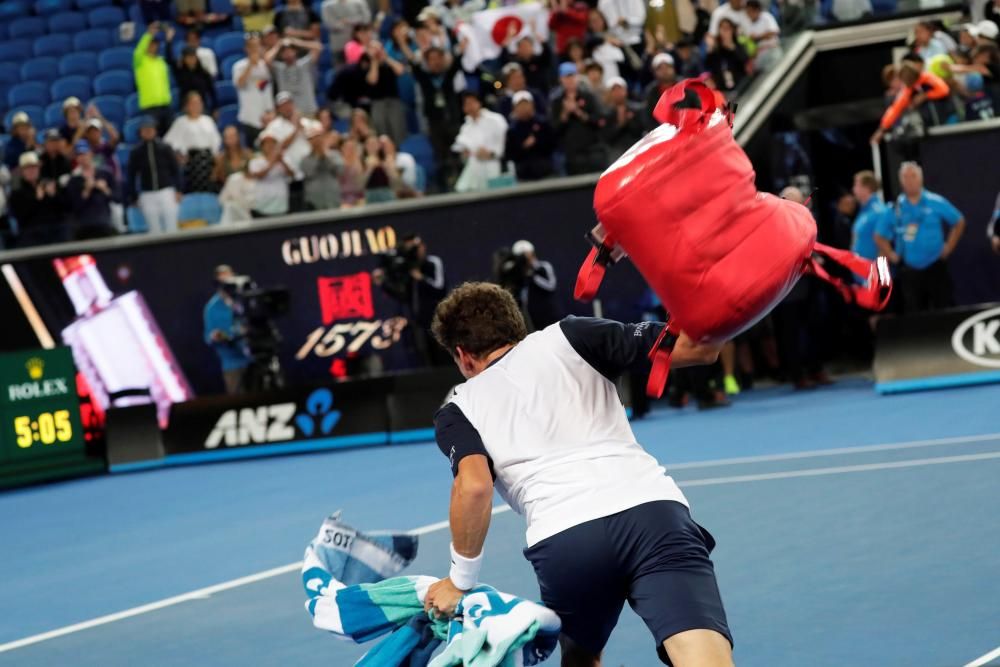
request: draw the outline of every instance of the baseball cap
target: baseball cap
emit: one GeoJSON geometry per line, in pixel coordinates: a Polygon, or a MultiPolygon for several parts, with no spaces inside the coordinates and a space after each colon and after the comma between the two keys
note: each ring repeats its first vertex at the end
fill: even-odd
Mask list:
{"type": "Polygon", "coordinates": [[[305,131],[305,135],[307,139],[312,139],[323,134],[324,134],[325,130],[321,124],[315,123],[317,124],[309,124],[305,131]]]}
{"type": "Polygon", "coordinates": [[[423,23],[429,19],[433,19],[439,21],[441,20],[440,12],[435,8],[431,6],[425,6],[419,13],[417,17],[417,23],[423,23]]]}
{"type": "Polygon", "coordinates": [[[524,101],[533,102],[534,100],[532,95],[529,91],[523,90],[515,93],[512,97],[512,103],[514,107],[524,101]]]}
{"type": "Polygon", "coordinates": [[[572,62],[564,62],[559,65],[558,72],[560,77],[568,76],[572,76],[578,74],[578,70],[576,64],[572,62]]]}
{"type": "Polygon", "coordinates": [[[980,37],[992,40],[996,40],[1000,32],[1000,28],[991,20],[985,19],[977,23],[968,27],[969,33],[974,37],[980,38],[980,37]]]}
{"type": "Polygon", "coordinates": [[[18,111],[20,112],[15,113],[11,120],[11,126],[14,127],[20,124],[31,124],[31,121],[27,113],[22,111],[18,111]]]}
{"type": "Polygon", "coordinates": [[[63,138],[58,129],[50,128],[45,131],[44,136],[44,141],[57,140],[63,138]]]}
{"type": "Polygon", "coordinates": [[[607,87],[609,90],[616,86],[621,86],[627,89],[627,83],[623,78],[619,76],[608,78],[607,87]]]}
{"type": "Polygon", "coordinates": [[[280,105],[286,102],[292,101],[293,97],[290,92],[284,91],[278,93],[275,98],[276,105],[280,105]]]}
{"type": "Polygon", "coordinates": [[[653,57],[652,64],[653,70],[664,64],[674,66],[674,61],[673,57],[669,54],[665,53],[660,53],[653,57]]]}
{"type": "Polygon", "coordinates": [[[79,140],[74,146],[74,152],[78,155],[91,152],[91,147],[89,143],[85,140],[79,140]]]}
{"type": "Polygon", "coordinates": [[[141,117],[140,124],[140,128],[158,127],[158,124],[155,118],[149,115],[141,117]]]}
{"type": "Polygon", "coordinates": [[[103,124],[100,119],[92,118],[86,122],[86,127],[88,130],[93,128],[94,129],[103,130],[103,124]]]}
{"type": "Polygon", "coordinates": [[[532,243],[526,240],[519,240],[512,245],[511,252],[516,256],[520,256],[531,253],[534,253],[535,249],[532,243]]]}
{"type": "Polygon", "coordinates": [[[62,106],[63,111],[73,107],[78,107],[82,108],[82,104],[80,99],[74,96],[72,96],[65,99],[62,106]]]}
{"type": "Polygon", "coordinates": [[[265,25],[261,31],[261,36],[265,36],[276,32],[276,27],[273,25],[265,25]]]}
{"type": "Polygon", "coordinates": [[[277,141],[277,137],[271,132],[265,131],[259,135],[257,140],[258,144],[262,144],[266,140],[272,140],[277,141]]]}
{"type": "Polygon", "coordinates": [[[34,151],[28,151],[21,154],[18,161],[18,166],[22,168],[30,166],[38,166],[40,163],[38,156],[34,151]]]}
{"type": "Polygon", "coordinates": [[[186,57],[192,55],[197,55],[197,50],[194,46],[186,45],[182,48],[181,53],[182,57],[186,57]]]}

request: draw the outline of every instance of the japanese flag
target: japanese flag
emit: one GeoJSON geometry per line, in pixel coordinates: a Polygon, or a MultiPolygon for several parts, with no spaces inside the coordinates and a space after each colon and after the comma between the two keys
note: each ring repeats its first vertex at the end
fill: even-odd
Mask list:
{"type": "Polygon", "coordinates": [[[544,41],[548,39],[548,23],[549,13],[540,2],[527,2],[504,7],[476,12],[469,21],[463,22],[457,27],[459,41],[467,41],[462,60],[465,71],[471,71],[481,62],[499,57],[503,43],[510,31],[517,31],[512,45],[523,36],[537,37],[544,41]]]}

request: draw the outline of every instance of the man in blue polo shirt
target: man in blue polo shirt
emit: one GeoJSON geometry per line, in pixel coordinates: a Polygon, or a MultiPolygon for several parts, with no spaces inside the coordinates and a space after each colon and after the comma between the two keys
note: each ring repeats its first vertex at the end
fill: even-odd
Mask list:
{"type": "Polygon", "coordinates": [[[922,168],[914,162],[904,162],[900,168],[899,175],[902,192],[897,199],[894,216],[885,216],[876,227],[876,243],[880,252],[899,267],[898,278],[905,312],[909,313],[949,307],[953,303],[952,284],[946,261],[955,249],[967,225],[962,215],[945,197],[924,189],[922,168]]]}
{"type": "Polygon", "coordinates": [[[227,282],[233,279],[235,274],[229,265],[218,265],[215,270],[214,274],[217,291],[206,305],[204,311],[205,342],[214,349],[220,360],[225,388],[227,394],[237,394],[242,390],[244,378],[250,359],[244,344],[244,331],[237,320],[234,301],[230,293],[226,288],[227,282]]]}
{"type": "Polygon", "coordinates": [[[881,184],[878,179],[871,170],[857,172],[854,177],[852,192],[860,207],[858,214],[852,226],[852,236],[851,249],[855,254],[870,260],[876,259],[880,255],[875,240],[875,234],[879,221],[887,216],[891,216],[891,210],[885,205],[879,192],[881,184]]]}

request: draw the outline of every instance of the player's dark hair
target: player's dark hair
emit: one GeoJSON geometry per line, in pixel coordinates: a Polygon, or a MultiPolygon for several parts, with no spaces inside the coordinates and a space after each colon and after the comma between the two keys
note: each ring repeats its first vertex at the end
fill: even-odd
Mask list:
{"type": "Polygon", "coordinates": [[[498,285],[484,282],[467,282],[454,289],[436,308],[431,328],[433,334],[438,343],[454,356],[457,346],[474,356],[484,356],[506,345],[517,343],[527,335],[526,325],[520,309],[511,294],[498,285]]]}

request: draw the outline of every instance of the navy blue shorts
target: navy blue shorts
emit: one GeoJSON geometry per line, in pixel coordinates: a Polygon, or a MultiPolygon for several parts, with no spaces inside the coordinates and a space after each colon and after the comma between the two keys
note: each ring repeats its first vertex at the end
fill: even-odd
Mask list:
{"type": "Polygon", "coordinates": [[[692,520],[687,507],[676,501],[659,501],[640,505],[616,514],[580,524],[543,540],[523,552],[536,571],[543,602],[561,617],[563,634],[596,656],[602,651],[617,621],[626,599],[652,632],[661,661],[670,665],[662,646],[664,640],[680,632],[693,629],[710,629],[721,633],[733,643],[709,554],[716,544],[712,536],[692,520]]]}

